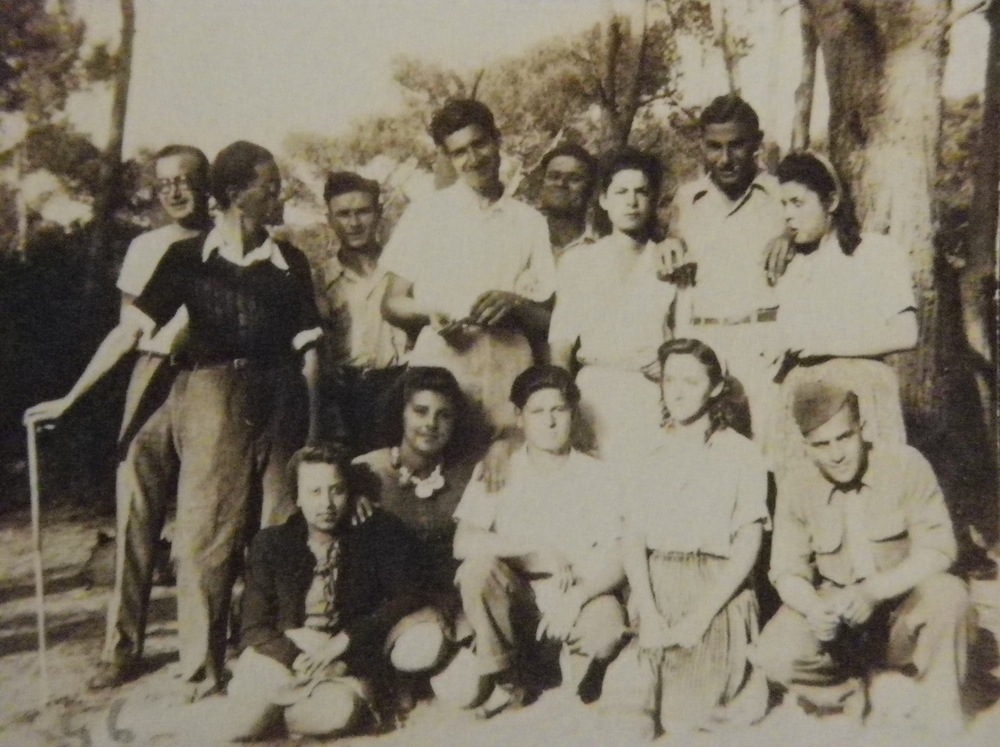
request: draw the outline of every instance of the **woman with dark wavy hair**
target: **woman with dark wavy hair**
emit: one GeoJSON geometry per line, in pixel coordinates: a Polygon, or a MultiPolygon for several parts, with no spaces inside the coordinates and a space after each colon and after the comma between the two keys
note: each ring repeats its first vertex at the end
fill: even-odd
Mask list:
{"type": "Polygon", "coordinates": [[[655,364],[657,346],[670,337],[669,318],[675,295],[675,286],[657,279],[655,210],[659,199],[663,173],[662,165],[653,155],[627,147],[602,158],[599,205],[611,224],[610,233],[591,245],[581,246],[563,258],[558,272],[556,302],[549,331],[552,363],[577,372],[576,382],[582,394],[580,415],[599,457],[619,461],[642,452],[643,445],[656,430],[657,386],[643,374],[644,369],[655,364]]]}
{"type": "Polygon", "coordinates": [[[779,301],[778,330],[783,339],[784,355],[781,406],[775,426],[774,463],[779,472],[792,460],[802,457],[802,440],[790,414],[791,393],[805,381],[825,381],[857,393],[868,440],[905,443],[905,433],[897,379],[892,369],[880,360],[887,354],[915,347],[919,334],[907,252],[886,236],[860,232],[848,195],[837,173],[825,157],[809,152],[794,152],[782,159],[777,172],[789,236],[795,246],[795,255],[777,286],[779,301]]]}
{"type": "Polygon", "coordinates": [[[766,707],[767,685],[747,659],[758,632],[758,602],[749,578],[769,519],[766,506],[767,472],[762,456],[752,442],[729,427],[730,385],[713,350],[697,339],[675,339],[659,348],[663,425],[650,453],[635,463],[626,485],[624,559],[640,634],[624,654],[637,658],[647,675],[658,726],[672,734],[705,727],[711,722],[749,723],[763,716],[766,707]]]}
{"type": "MultiPolygon", "coordinates": [[[[391,645],[390,660],[399,672],[428,672],[443,663],[455,650],[455,642],[470,634],[456,629],[462,605],[453,581],[458,564],[453,555],[452,547],[456,524],[452,517],[475,467],[475,455],[471,454],[468,435],[469,406],[454,375],[442,367],[411,367],[400,377],[385,407],[387,431],[392,446],[370,452],[357,458],[354,463],[367,465],[378,479],[378,494],[372,497],[375,503],[401,520],[417,537],[426,551],[427,566],[421,570],[431,590],[432,603],[400,621],[389,634],[387,645],[391,645]]],[[[456,698],[466,699],[464,692],[456,698]]]]}

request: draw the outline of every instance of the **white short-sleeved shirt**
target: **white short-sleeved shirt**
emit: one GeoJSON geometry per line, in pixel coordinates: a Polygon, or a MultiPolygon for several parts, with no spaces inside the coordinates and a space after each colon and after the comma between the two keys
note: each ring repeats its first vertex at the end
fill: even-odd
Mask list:
{"type": "Polygon", "coordinates": [[[543,472],[533,467],[525,446],[512,454],[507,482],[498,492],[489,493],[482,481],[470,480],[453,516],[460,522],[538,547],[552,547],[565,556],[571,564],[583,563],[593,548],[610,544],[621,535],[621,486],[607,465],[576,450],[571,450],[561,469],[553,472],[543,472]]]}
{"type": "Polygon", "coordinates": [[[670,235],[683,239],[697,268],[695,285],[682,291],[678,305],[679,320],[685,325],[691,317],[740,318],[777,305],[774,290],[768,284],[765,271],[766,252],[770,241],[784,233],[785,222],[777,179],[762,172],[755,178],[746,192],[736,201],[730,200],[706,175],[679,188],[670,209],[670,235]]]}
{"type": "MultiPolygon", "coordinates": [[[[117,286],[122,293],[137,297],[141,294],[163,256],[171,244],[197,235],[199,231],[195,229],[188,229],[176,223],[172,223],[144,233],[132,240],[129,246],[118,277],[117,286]]],[[[144,328],[138,347],[140,351],[169,355],[175,352],[178,336],[188,323],[187,309],[182,307],[171,320],[153,333],[144,328]]]]}
{"type": "Polygon", "coordinates": [[[559,266],[556,302],[549,330],[549,342],[580,340],[577,358],[584,364],[610,365],[636,370],[654,361],[658,347],[671,335],[668,326],[669,311],[676,295],[675,285],[658,280],[656,274],[653,243],[647,245],[628,272],[622,272],[614,236],[607,236],[589,245],[577,247],[573,252],[564,256],[559,266]]]}
{"type": "Polygon", "coordinates": [[[834,233],[821,240],[819,247],[812,254],[795,256],[777,285],[780,304],[778,316],[779,329],[789,349],[808,349],[810,354],[822,355],[825,351],[816,349],[827,336],[856,336],[860,330],[877,325],[915,306],[909,259],[901,247],[888,237],[878,234],[865,234],[852,255],[844,255],[834,233]]]}
{"type": "Polygon", "coordinates": [[[466,317],[479,296],[491,289],[515,292],[535,301],[544,302],[555,293],[555,269],[546,220],[537,210],[507,195],[486,206],[471,189],[460,181],[413,203],[402,216],[380,258],[380,267],[413,283],[413,296],[422,304],[459,320],[466,317]]]}
{"type": "Polygon", "coordinates": [[[730,556],[733,537],[743,526],[759,521],[766,524],[769,520],[766,503],[767,491],[767,471],[763,458],[754,443],[732,430],[725,428],[714,432],[704,443],[683,443],[669,433],[661,431],[660,439],[648,455],[636,463],[625,484],[625,524],[628,531],[643,537],[648,548],[659,552],[703,553],[725,558],[730,556]]]}

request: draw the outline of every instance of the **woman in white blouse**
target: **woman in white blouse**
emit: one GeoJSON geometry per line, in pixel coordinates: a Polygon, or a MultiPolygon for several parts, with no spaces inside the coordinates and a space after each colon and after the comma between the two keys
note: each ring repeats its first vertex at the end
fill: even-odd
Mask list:
{"type": "Polygon", "coordinates": [[[801,438],[789,414],[790,393],[804,381],[826,380],[857,393],[868,440],[906,442],[896,374],[880,357],[916,346],[918,330],[910,269],[906,252],[884,235],[861,233],[835,170],[824,157],[805,152],[788,154],[780,163],[778,173],[789,238],[795,243],[795,256],[777,286],[779,301],[778,326],[785,348],[780,418],[774,432],[781,435],[775,445],[775,465],[780,472],[788,462],[801,456],[801,438]]]}
{"type": "Polygon", "coordinates": [[[654,367],[657,347],[670,336],[669,317],[676,287],[656,278],[655,244],[651,240],[662,179],[662,164],[653,156],[627,147],[604,158],[599,204],[611,223],[611,233],[592,244],[579,247],[564,257],[558,271],[556,301],[549,332],[552,363],[578,372],[576,382],[581,392],[581,415],[600,458],[618,461],[641,454],[658,427],[658,386],[643,374],[643,368],[654,367]]]}
{"type": "Polygon", "coordinates": [[[647,455],[635,464],[627,479],[623,557],[631,592],[630,605],[638,616],[638,637],[622,655],[647,674],[646,704],[662,730],[675,735],[721,722],[748,724],[764,716],[768,690],[761,674],[752,668],[748,656],[758,633],[758,602],[749,578],[768,522],[766,466],[755,444],[727,426],[732,416],[732,393],[715,352],[699,340],[675,339],[660,347],[663,425],[647,455]]]}

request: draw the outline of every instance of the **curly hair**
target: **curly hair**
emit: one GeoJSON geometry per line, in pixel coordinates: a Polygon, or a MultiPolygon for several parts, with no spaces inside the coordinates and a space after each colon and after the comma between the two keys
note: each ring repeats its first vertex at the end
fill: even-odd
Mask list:
{"type": "Polygon", "coordinates": [[[470,405],[453,374],[445,368],[429,366],[425,367],[415,366],[407,369],[388,392],[382,406],[382,427],[385,443],[398,446],[402,441],[404,433],[404,409],[416,393],[423,391],[434,392],[446,398],[454,408],[455,420],[453,430],[444,450],[445,461],[452,461],[465,455],[470,448],[470,443],[475,440],[472,436],[473,427],[470,416],[470,405]]]}

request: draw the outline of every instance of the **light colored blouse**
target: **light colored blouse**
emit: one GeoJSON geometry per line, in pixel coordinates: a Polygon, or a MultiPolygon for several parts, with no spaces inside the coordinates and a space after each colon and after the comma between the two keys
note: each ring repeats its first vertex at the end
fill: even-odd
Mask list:
{"type": "Polygon", "coordinates": [[[611,234],[591,244],[578,247],[563,257],[558,269],[556,302],[549,329],[549,341],[553,343],[579,341],[578,360],[583,364],[605,365],[637,370],[654,361],[658,347],[670,337],[669,312],[676,295],[675,285],[657,279],[655,261],[655,245],[648,242],[632,266],[623,272],[618,237],[611,234]]]}
{"type": "Polygon", "coordinates": [[[625,521],[627,532],[644,538],[647,548],[658,552],[700,553],[729,558],[733,540],[740,529],[754,522],[768,524],[767,497],[767,469],[758,448],[750,440],[730,429],[724,428],[713,433],[706,442],[691,443],[680,439],[668,430],[661,430],[658,441],[647,455],[636,464],[626,483],[625,521]]]}
{"type": "Polygon", "coordinates": [[[852,256],[844,254],[835,236],[831,233],[821,241],[819,247],[811,254],[795,256],[777,286],[779,301],[778,324],[788,349],[804,350],[810,355],[825,355],[825,342],[850,338],[915,306],[909,261],[905,251],[888,237],[877,234],[865,234],[852,256]]]}

